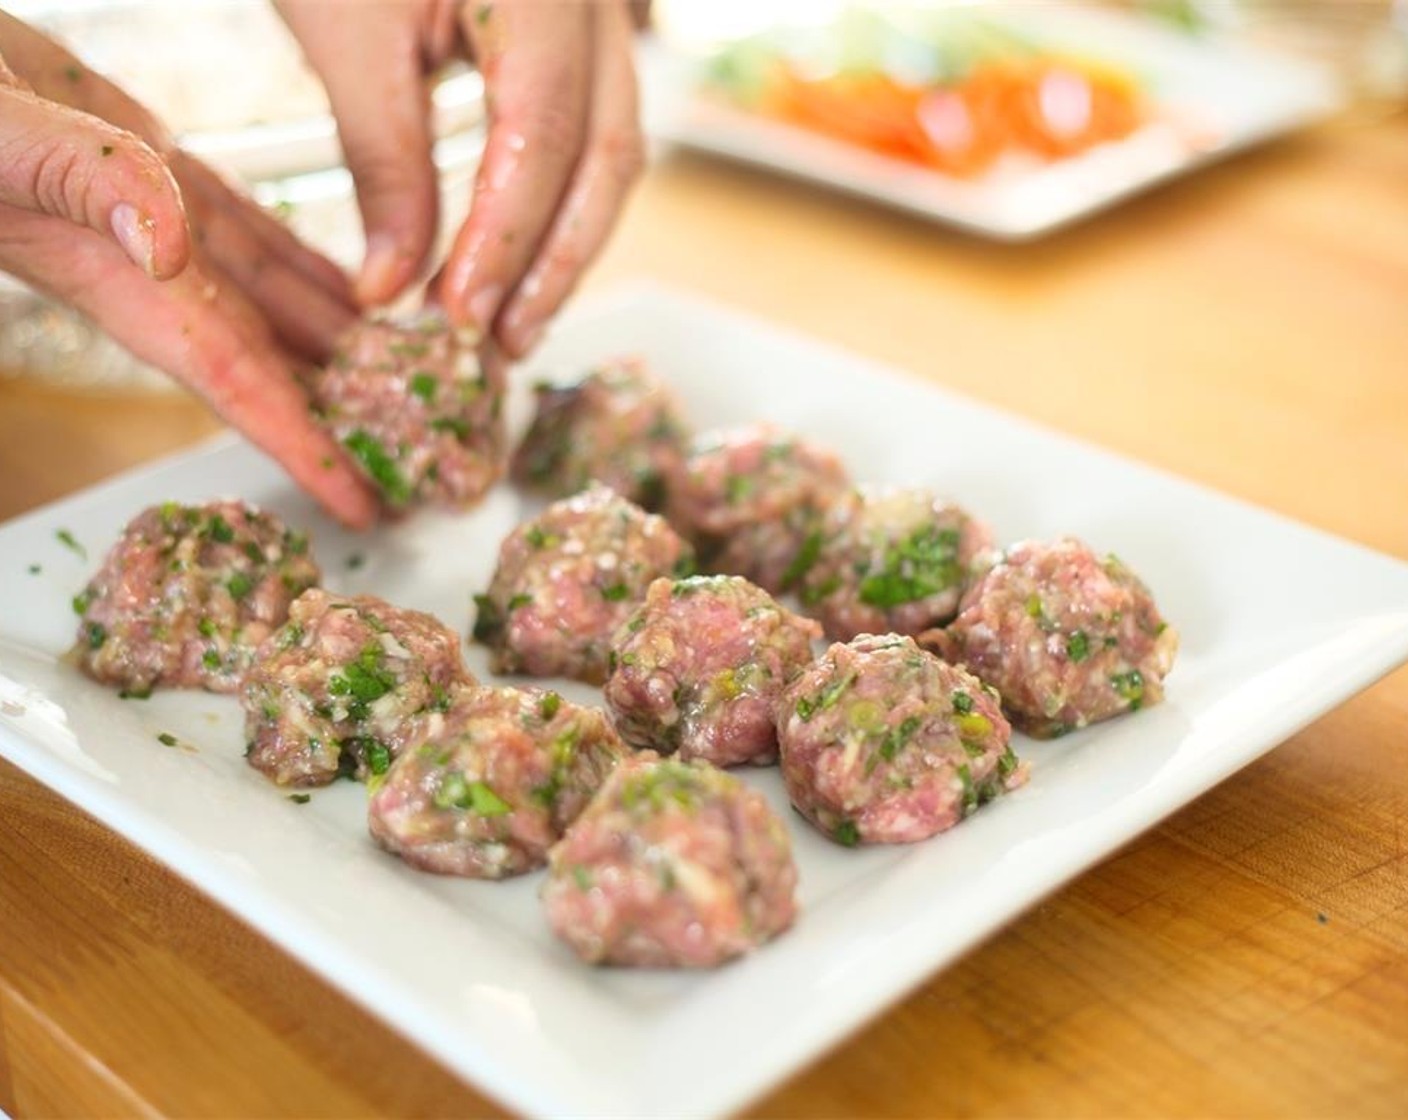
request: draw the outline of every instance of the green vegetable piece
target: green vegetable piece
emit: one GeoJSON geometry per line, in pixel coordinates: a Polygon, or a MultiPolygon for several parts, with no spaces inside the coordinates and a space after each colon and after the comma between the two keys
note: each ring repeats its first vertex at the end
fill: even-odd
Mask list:
{"type": "Polygon", "coordinates": [[[472,632],[473,640],[487,644],[492,644],[502,636],[505,623],[505,617],[491,597],[486,594],[477,594],[473,599],[476,609],[476,617],[472,632]]]}
{"type": "Polygon", "coordinates": [[[880,755],[887,761],[893,761],[897,754],[913,736],[921,725],[922,721],[917,715],[905,718],[898,727],[891,730],[885,737],[879,749],[880,755]]]}
{"type": "Polygon", "coordinates": [[[844,847],[853,848],[859,846],[861,838],[858,827],[853,820],[843,820],[833,829],[832,838],[844,847]]]}
{"type": "Polygon", "coordinates": [[[602,589],[601,593],[604,599],[611,602],[616,602],[623,601],[629,597],[630,591],[628,586],[623,582],[618,582],[602,589]]]}
{"type": "Polygon", "coordinates": [[[366,559],[364,554],[360,552],[354,552],[347,556],[345,563],[348,570],[359,570],[365,565],[366,559]]]}
{"type": "Polygon", "coordinates": [[[217,630],[214,620],[208,617],[202,617],[198,623],[198,631],[201,636],[208,638],[214,637],[217,630]]]}
{"type": "Polygon", "coordinates": [[[59,542],[85,560],[89,557],[86,549],[67,528],[60,528],[55,533],[55,537],[59,542]]]}
{"type": "Polygon", "coordinates": [[[74,597],[71,602],[72,608],[75,613],[80,616],[84,615],[91,604],[94,594],[91,588],[74,597]]]}
{"type": "Polygon", "coordinates": [[[219,543],[229,543],[233,542],[235,534],[233,529],[221,514],[216,513],[212,515],[208,524],[208,533],[211,539],[219,543]]]}
{"type": "Polygon", "coordinates": [[[95,622],[88,622],[85,626],[85,633],[88,646],[91,650],[96,650],[102,647],[106,641],[108,636],[106,629],[102,624],[95,622]]]}
{"type": "Polygon", "coordinates": [[[781,578],[781,588],[786,591],[797,584],[815,565],[820,555],[823,543],[821,532],[811,532],[805,539],[801,547],[783,572],[781,578]]]}
{"type": "Polygon", "coordinates": [[[970,714],[973,710],[973,701],[970,695],[966,691],[960,690],[955,690],[951,698],[953,709],[956,713],[963,715],[970,714]]]}
{"type": "Polygon", "coordinates": [[[249,574],[242,572],[236,572],[228,579],[226,586],[233,599],[240,600],[246,597],[254,587],[254,580],[249,574]]]}
{"type": "Polygon", "coordinates": [[[375,739],[371,739],[366,741],[363,747],[363,755],[370,773],[375,776],[385,775],[392,761],[391,751],[386,745],[375,739]]]}
{"type": "Polygon", "coordinates": [[[153,685],[146,685],[137,687],[120,689],[118,695],[119,699],[147,700],[151,697],[153,690],[153,685]]]}
{"type": "Polygon", "coordinates": [[[169,747],[174,747],[178,746],[178,739],[170,733],[162,732],[157,735],[157,741],[163,745],[169,747]]]}
{"type": "Polygon", "coordinates": [[[432,402],[436,394],[438,383],[434,375],[426,371],[418,371],[410,377],[409,388],[411,392],[428,404],[432,402]]]}
{"type": "Polygon", "coordinates": [[[555,717],[561,707],[562,699],[556,691],[547,691],[541,698],[539,704],[539,715],[544,721],[548,721],[555,717]]]}
{"type": "Polygon", "coordinates": [[[589,870],[581,865],[574,865],[571,869],[571,873],[575,884],[579,889],[584,891],[592,889],[593,881],[589,870]]]}
{"type": "Polygon", "coordinates": [[[960,532],[927,524],[888,549],[882,571],[863,578],[859,590],[859,598],[863,603],[885,609],[926,598],[959,584],[964,573],[958,559],[960,532]]]}
{"type": "Polygon", "coordinates": [[[1141,672],[1136,669],[1125,673],[1112,675],[1111,680],[1112,685],[1120,696],[1128,702],[1131,711],[1137,711],[1142,705],[1145,693],[1145,682],[1141,672]]]}
{"type": "Polygon", "coordinates": [[[302,805],[307,804],[311,801],[311,795],[306,793],[296,793],[289,795],[288,800],[296,804],[302,805]]]}
{"type": "Polygon", "coordinates": [[[412,496],[412,489],[394,460],[377,439],[361,428],[344,437],[343,444],[354,456],[388,501],[394,504],[405,504],[412,496]]]}
{"type": "Polygon", "coordinates": [[[1080,663],[1090,655],[1090,645],[1089,638],[1083,630],[1076,630],[1067,637],[1066,646],[1067,655],[1072,663],[1080,663]]]}
{"type": "Polygon", "coordinates": [[[467,781],[461,772],[453,772],[445,775],[432,801],[438,808],[447,809],[453,808],[471,811],[481,816],[491,817],[506,815],[512,811],[512,807],[494,792],[489,785],[482,781],[467,781]]]}
{"type": "Polygon", "coordinates": [[[956,722],[961,737],[967,740],[979,740],[991,734],[993,727],[991,721],[980,713],[971,712],[958,717],[956,722]]]}
{"type": "Polygon", "coordinates": [[[205,668],[212,670],[217,670],[221,667],[222,661],[220,654],[215,648],[209,648],[202,654],[202,663],[205,668]]]}
{"type": "Polygon", "coordinates": [[[1019,767],[1020,761],[1009,744],[998,761],[997,769],[999,776],[1005,780],[1019,767]]]}

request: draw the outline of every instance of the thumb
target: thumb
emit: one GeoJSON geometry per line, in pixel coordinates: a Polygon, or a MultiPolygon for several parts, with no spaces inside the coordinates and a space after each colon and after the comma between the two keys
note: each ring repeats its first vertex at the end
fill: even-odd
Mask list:
{"type": "Polygon", "coordinates": [[[182,272],[191,254],[190,238],[179,190],[163,160],[139,138],[88,114],[45,100],[21,86],[0,87],[0,202],[86,226],[114,242],[150,277],[166,280],[182,272]]]}

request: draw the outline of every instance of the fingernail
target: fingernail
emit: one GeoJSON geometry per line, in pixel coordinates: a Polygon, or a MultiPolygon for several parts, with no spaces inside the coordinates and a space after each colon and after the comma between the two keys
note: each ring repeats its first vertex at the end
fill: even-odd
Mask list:
{"type": "Polygon", "coordinates": [[[110,223],[114,236],[128,257],[149,276],[154,276],[154,222],[149,218],[144,218],[135,207],[126,203],[118,203],[111,212],[110,223]]]}
{"type": "Polygon", "coordinates": [[[472,324],[479,328],[482,333],[488,334],[503,295],[503,288],[498,285],[490,285],[477,291],[467,302],[467,310],[472,324]]]}
{"type": "Polygon", "coordinates": [[[382,239],[372,238],[369,243],[363,266],[355,285],[355,294],[359,303],[365,306],[385,301],[393,293],[401,254],[395,245],[382,239]]]}

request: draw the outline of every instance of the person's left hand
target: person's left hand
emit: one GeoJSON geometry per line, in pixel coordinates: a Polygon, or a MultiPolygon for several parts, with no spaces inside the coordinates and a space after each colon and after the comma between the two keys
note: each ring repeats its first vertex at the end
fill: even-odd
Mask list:
{"type": "Polygon", "coordinates": [[[164,369],[203,396],[220,415],[279,461],[299,483],[342,521],[361,528],[375,520],[377,506],[369,488],[330,435],[315,424],[293,370],[299,360],[325,361],[336,338],[358,315],[344,275],[199,162],[179,151],[159,124],[141,106],[43,35],[0,11],[0,267],[79,309],[140,358],[164,369]]]}

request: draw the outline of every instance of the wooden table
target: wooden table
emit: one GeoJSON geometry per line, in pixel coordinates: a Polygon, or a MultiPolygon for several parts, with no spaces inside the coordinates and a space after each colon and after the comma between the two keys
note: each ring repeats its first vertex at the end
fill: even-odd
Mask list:
{"type": "MultiPolygon", "coordinates": [[[[651,172],[593,284],[645,276],[690,288],[911,369],[946,385],[1408,559],[1408,116],[1345,122],[1238,159],[1037,246],[989,246],[819,191],[693,158],[675,157],[651,172]]],[[[757,1105],[755,1115],[824,1117],[965,1114],[1402,1115],[1408,1107],[1408,672],[1398,672],[1326,717],[1065,888],[757,1105]]],[[[213,904],[8,765],[0,772],[0,1106],[19,1116],[74,1113],[270,1115],[481,1114],[493,1107],[213,904]]],[[[0,384],[0,517],[14,514],[210,432],[214,424],[186,399],[83,398],[18,384],[0,384]]]]}

